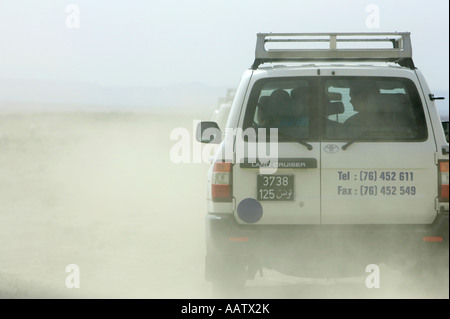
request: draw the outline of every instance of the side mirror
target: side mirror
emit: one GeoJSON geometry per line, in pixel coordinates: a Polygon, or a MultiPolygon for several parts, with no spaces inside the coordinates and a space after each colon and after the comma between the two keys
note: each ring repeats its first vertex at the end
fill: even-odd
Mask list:
{"type": "Polygon", "coordinates": [[[222,138],[222,133],[217,123],[212,121],[203,121],[199,123],[198,123],[196,131],[196,139],[198,142],[205,143],[209,143],[218,144],[221,142],[222,138]]]}

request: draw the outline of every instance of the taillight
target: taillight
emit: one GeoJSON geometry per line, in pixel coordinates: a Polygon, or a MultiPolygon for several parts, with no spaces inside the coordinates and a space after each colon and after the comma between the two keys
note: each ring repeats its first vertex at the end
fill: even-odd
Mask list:
{"type": "Polygon", "coordinates": [[[442,202],[449,202],[449,162],[447,161],[439,161],[439,200],[442,202]]]}
{"type": "Polygon", "coordinates": [[[216,202],[230,202],[232,199],[232,164],[228,163],[216,162],[214,164],[211,183],[212,200],[216,202]]]}

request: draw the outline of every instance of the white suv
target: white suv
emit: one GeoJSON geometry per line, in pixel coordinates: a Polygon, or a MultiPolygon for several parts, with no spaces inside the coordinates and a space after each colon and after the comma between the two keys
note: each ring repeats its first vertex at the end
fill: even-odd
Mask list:
{"type": "Polygon", "coordinates": [[[419,70],[414,66],[409,33],[257,34],[255,63],[243,74],[232,105],[225,132],[221,132],[215,122],[203,121],[197,127],[197,139],[202,143],[220,143],[207,177],[206,254],[206,279],[216,284],[242,285],[264,267],[272,268],[290,275],[327,277],[363,273],[369,264],[403,265],[402,261],[419,263],[432,257],[447,257],[444,267],[448,268],[448,210],[449,206],[448,175],[448,146],[432,94],[419,70]]]}

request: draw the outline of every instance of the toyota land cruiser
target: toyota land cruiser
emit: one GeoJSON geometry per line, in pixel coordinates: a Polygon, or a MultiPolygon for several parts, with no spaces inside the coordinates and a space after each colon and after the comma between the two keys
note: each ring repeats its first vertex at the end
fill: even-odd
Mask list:
{"type": "Polygon", "coordinates": [[[394,33],[261,33],[257,35],[255,62],[243,75],[235,95],[225,131],[221,131],[213,121],[202,121],[197,128],[197,140],[204,143],[219,143],[218,148],[207,176],[206,251],[205,277],[218,285],[227,284],[242,285],[264,267],[297,276],[343,276],[364,272],[367,265],[381,263],[403,267],[436,257],[448,269],[449,149],[434,101],[434,97],[423,76],[413,63],[410,36],[408,32],[394,33]]]}

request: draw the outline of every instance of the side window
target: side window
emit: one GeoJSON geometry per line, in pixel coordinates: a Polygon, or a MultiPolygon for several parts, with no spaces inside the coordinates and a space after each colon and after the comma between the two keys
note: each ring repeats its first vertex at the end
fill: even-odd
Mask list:
{"type": "Polygon", "coordinates": [[[444,130],[445,137],[447,142],[449,142],[449,124],[448,119],[447,121],[443,121],[441,122],[444,130]]]}
{"type": "Polygon", "coordinates": [[[425,120],[423,109],[417,90],[412,82],[406,79],[390,78],[347,77],[345,78],[329,78],[324,81],[324,112],[326,116],[324,128],[325,139],[356,139],[371,141],[383,140],[392,141],[424,140],[427,136],[425,120]]]}
{"type": "Polygon", "coordinates": [[[255,84],[251,94],[249,104],[246,111],[244,128],[253,127],[256,131],[261,128],[277,128],[279,133],[279,140],[307,139],[311,137],[310,130],[311,126],[313,105],[316,100],[314,94],[314,90],[311,79],[299,78],[278,78],[276,79],[267,79],[255,84]]]}

